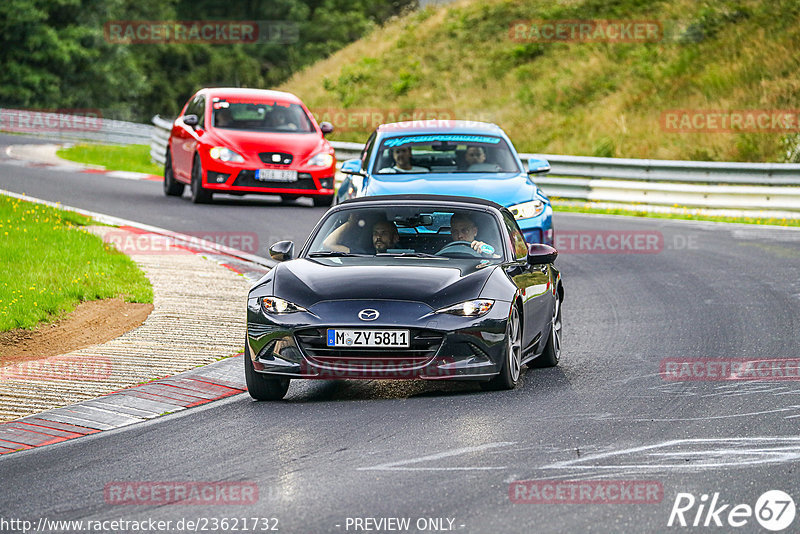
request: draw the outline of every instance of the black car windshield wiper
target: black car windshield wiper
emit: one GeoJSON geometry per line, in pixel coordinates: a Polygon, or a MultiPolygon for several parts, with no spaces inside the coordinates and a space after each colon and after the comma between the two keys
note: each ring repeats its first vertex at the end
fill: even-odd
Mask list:
{"type": "Polygon", "coordinates": [[[366,257],[371,255],[366,254],[362,254],[352,253],[340,251],[319,251],[315,252],[312,252],[307,255],[310,257],[366,257]]]}
{"type": "Polygon", "coordinates": [[[441,256],[437,256],[432,254],[417,252],[404,252],[400,253],[379,253],[375,255],[378,256],[404,257],[430,258],[439,259],[445,259],[441,256]]]}

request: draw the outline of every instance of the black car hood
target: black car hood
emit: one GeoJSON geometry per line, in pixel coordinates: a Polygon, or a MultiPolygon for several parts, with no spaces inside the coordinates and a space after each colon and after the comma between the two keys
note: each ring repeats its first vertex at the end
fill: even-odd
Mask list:
{"type": "Polygon", "coordinates": [[[280,264],[274,270],[274,294],[304,307],[309,307],[320,301],[343,299],[394,299],[422,302],[435,309],[477,297],[489,276],[497,266],[476,260],[447,260],[400,258],[388,258],[377,263],[375,258],[315,258],[311,259],[299,259],[280,264]]]}

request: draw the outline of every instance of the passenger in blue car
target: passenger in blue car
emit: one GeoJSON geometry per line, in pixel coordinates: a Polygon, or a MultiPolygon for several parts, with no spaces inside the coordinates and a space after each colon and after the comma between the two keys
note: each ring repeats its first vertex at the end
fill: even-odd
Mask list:
{"type": "Polygon", "coordinates": [[[425,173],[430,172],[428,168],[411,165],[411,147],[407,145],[405,146],[399,146],[391,148],[391,153],[395,162],[394,166],[381,169],[377,172],[384,173],[389,173],[393,172],[398,173],[425,173]]]}

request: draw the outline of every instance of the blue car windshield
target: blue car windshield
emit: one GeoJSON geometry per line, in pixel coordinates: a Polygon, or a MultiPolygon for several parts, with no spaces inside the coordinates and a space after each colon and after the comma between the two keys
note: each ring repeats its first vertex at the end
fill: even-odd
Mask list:
{"type": "Polygon", "coordinates": [[[520,173],[518,159],[504,139],[495,136],[463,134],[436,134],[398,136],[384,139],[379,148],[372,172],[379,174],[463,173],[520,173]]]}
{"type": "Polygon", "coordinates": [[[472,209],[454,209],[411,206],[397,206],[377,208],[354,207],[335,212],[325,219],[312,241],[306,257],[328,257],[363,256],[379,258],[392,256],[440,259],[444,261],[455,258],[472,259],[494,263],[502,261],[503,253],[502,235],[497,220],[488,212],[472,209]]]}

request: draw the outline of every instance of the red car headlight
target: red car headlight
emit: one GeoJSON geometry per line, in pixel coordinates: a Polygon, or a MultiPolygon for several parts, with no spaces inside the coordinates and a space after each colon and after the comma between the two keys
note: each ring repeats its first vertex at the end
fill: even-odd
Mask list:
{"type": "Polygon", "coordinates": [[[217,146],[210,149],[209,154],[212,159],[219,160],[225,162],[230,162],[243,163],[244,159],[241,155],[234,151],[226,147],[221,147],[217,146]]]}
{"type": "Polygon", "coordinates": [[[332,155],[325,152],[320,152],[309,159],[308,164],[310,166],[325,167],[329,167],[334,163],[334,158],[332,155]]]}

